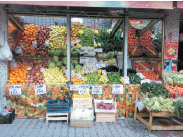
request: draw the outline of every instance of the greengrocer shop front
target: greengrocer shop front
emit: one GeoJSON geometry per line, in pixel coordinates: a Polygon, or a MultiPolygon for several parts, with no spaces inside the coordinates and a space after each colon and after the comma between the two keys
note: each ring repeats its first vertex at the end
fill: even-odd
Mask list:
{"type": "Polygon", "coordinates": [[[164,38],[170,31],[165,29],[172,29],[172,40],[177,40],[178,36],[174,35],[178,26],[178,20],[174,21],[175,25],[171,27],[164,19],[170,20],[171,14],[178,15],[178,9],[173,9],[173,2],[130,2],[126,1],[112,2],[78,2],[38,2],[0,2],[0,9],[7,24],[5,25],[8,33],[6,37],[12,52],[13,56],[12,60],[7,63],[7,74],[8,80],[4,84],[4,90],[7,101],[7,110],[14,109],[17,117],[26,118],[35,118],[46,117],[48,99],[56,100],[70,97],[70,105],[72,105],[74,94],[90,94],[94,100],[110,100],[114,99],[116,103],[116,112],[115,117],[134,117],[136,94],[140,89],[140,86],[145,83],[152,83],[162,84],[165,88],[163,75],[164,63],[164,38]],[[18,16],[24,16],[23,21],[18,16]],[[15,85],[22,85],[16,87],[15,85]]]}

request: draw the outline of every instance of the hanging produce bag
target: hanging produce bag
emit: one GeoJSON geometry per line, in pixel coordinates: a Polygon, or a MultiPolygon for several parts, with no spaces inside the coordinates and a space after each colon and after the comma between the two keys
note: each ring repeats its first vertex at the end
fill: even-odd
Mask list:
{"type": "Polygon", "coordinates": [[[0,51],[0,60],[3,61],[11,61],[13,56],[10,50],[8,43],[6,41],[4,48],[0,43],[0,48],[1,46],[0,51]]]}

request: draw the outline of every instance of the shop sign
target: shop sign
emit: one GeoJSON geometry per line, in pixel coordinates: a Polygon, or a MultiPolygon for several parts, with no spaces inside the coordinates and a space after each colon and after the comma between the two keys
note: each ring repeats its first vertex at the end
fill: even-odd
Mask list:
{"type": "Polygon", "coordinates": [[[176,60],[177,60],[178,56],[178,41],[174,41],[168,40],[170,41],[165,41],[165,54],[164,58],[169,60],[173,60],[171,59],[176,60]]]}
{"type": "Polygon", "coordinates": [[[113,84],[112,87],[112,94],[123,94],[123,85],[115,84],[113,84]]]}
{"type": "Polygon", "coordinates": [[[9,85],[9,94],[12,95],[21,95],[21,85],[9,85]]]}
{"type": "Polygon", "coordinates": [[[92,86],[92,94],[102,94],[102,86],[92,86]]]}
{"type": "Polygon", "coordinates": [[[46,94],[46,85],[44,84],[42,85],[36,85],[35,88],[35,94],[37,95],[42,94],[46,94]]]}
{"type": "Polygon", "coordinates": [[[78,93],[80,94],[84,94],[89,93],[90,86],[84,85],[79,85],[79,89],[78,93]]]}
{"type": "Polygon", "coordinates": [[[79,85],[70,85],[70,91],[79,90],[79,85]]]}

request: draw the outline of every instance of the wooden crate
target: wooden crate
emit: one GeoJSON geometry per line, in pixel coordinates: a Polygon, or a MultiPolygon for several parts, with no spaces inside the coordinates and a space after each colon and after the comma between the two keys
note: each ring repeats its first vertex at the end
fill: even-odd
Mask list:
{"type": "Polygon", "coordinates": [[[61,120],[67,120],[67,124],[68,122],[68,117],[69,113],[46,113],[46,122],[47,124],[49,120],[54,120],[52,121],[61,120]],[[53,117],[55,116],[61,116],[59,117],[53,117]]]}
{"type": "MultiPolygon", "coordinates": [[[[70,111],[70,126],[73,127],[92,127],[93,123],[93,119],[91,120],[77,120],[71,119],[71,113],[74,108],[71,108],[70,111]]],[[[92,113],[94,117],[94,110],[92,107],[92,113]]]]}
{"type": "Polygon", "coordinates": [[[163,70],[162,72],[162,76],[164,83],[165,84],[169,84],[169,82],[168,78],[167,73],[171,73],[180,75],[182,73],[175,71],[169,71],[163,70]]]}
{"type": "Polygon", "coordinates": [[[73,96],[73,108],[82,107],[88,108],[92,108],[92,95],[91,98],[74,98],[73,96]]]}
{"type": "Polygon", "coordinates": [[[95,109],[96,117],[96,122],[115,122],[116,106],[116,102],[113,100],[94,100],[95,109]],[[107,110],[97,109],[97,103],[101,102],[102,101],[105,103],[112,103],[114,105],[115,109],[115,110],[107,110]]]}

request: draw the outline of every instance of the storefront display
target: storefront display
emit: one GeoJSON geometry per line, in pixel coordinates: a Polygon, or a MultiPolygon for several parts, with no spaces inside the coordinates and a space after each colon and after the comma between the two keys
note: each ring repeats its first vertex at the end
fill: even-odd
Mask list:
{"type": "MultiPolygon", "coordinates": [[[[115,118],[134,117],[136,98],[136,93],[140,91],[144,93],[149,92],[148,98],[144,103],[146,106],[152,106],[152,110],[159,111],[162,109],[166,109],[166,106],[159,106],[163,103],[162,101],[169,103],[170,99],[162,99],[169,96],[169,92],[172,90],[176,93],[182,93],[182,89],[173,88],[162,84],[161,69],[162,64],[161,63],[162,59],[158,56],[159,52],[154,43],[153,34],[152,30],[148,30],[139,37],[135,28],[131,27],[128,30],[128,63],[127,76],[123,77],[122,71],[123,69],[118,59],[123,59],[122,55],[123,49],[122,28],[119,28],[112,38],[110,37],[111,31],[108,29],[102,29],[95,27],[86,27],[82,24],[73,24],[71,28],[71,62],[71,80],[72,84],[67,84],[67,77],[69,76],[67,70],[68,59],[67,54],[67,27],[54,25],[26,25],[25,29],[17,46],[21,47],[23,53],[14,55],[15,58],[18,65],[16,67],[12,66],[9,66],[9,74],[8,83],[4,85],[6,96],[8,100],[7,110],[14,109],[17,117],[28,118],[36,118],[47,117],[48,109],[47,105],[49,100],[62,100],[66,98],[70,98],[69,107],[72,107],[66,113],[71,112],[71,126],[84,127],[91,127],[94,115],[93,111],[98,114],[95,117],[97,122],[114,122],[115,118]],[[19,93],[14,91],[10,92],[11,85],[19,85],[20,91],[19,93]],[[162,100],[160,105],[153,100],[157,97],[155,96],[162,96],[157,100],[162,100]],[[86,112],[81,118],[77,112],[86,112]],[[35,86],[46,87],[37,91],[35,86]],[[105,104],[109,100],[113,100],[113,104],[105,104]],[[102,114],[107,115],[108,118],[103,119],[102,114]],[[153,102],[153,104],[148,105],[149,101],[153,102]]],[[[176,83],[176,87],[182,85],[182,76],[178,76],[179,79],[173,78],[175,77],[167,74],[168,78],[168,84],[176,83]]],[[[172,113],[180,109],[179,106],[173,107],[171,102],[169,110],[172,113]]]]}

